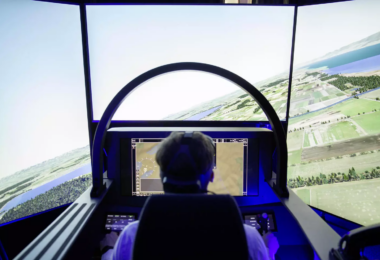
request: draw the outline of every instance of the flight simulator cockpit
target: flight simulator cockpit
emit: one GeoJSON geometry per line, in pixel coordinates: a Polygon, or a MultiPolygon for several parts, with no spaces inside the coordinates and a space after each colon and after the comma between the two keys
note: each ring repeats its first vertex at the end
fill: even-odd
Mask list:
{"type": "Polygon", "coordinates": [[[4,168],[0,176],[0,259],[256,259],[380,259],[380,208],[378,200],[380,173],[380,126],[378,122],[380,107],[380,56],[379,1],[362,0],[314,5],[144,4],[122,4],[44,1],[5,1],[0,3],[0,16],[9,27],[0,25],[0,30],[12,40],[4,42],[4,58],[0,59],[0,66],[5,72],[0,82],[11,87],[0,89],[0,114],[9,121],[0,129],[2,143],[0,161],[4,168]],[[208,157],[195,140],[200,134],[212,151],[206,170],[200,171],[199,158],[208,157]],[[181,158],[189,165],[173,174],[181,158]],[[170,138],[178,141],[175,150],[167,143],[170,138]],[[171,151],[171,158],[162,159],[164,151],[171,151]],[[194,173],[190,177],[181,171],[194,173]]]}

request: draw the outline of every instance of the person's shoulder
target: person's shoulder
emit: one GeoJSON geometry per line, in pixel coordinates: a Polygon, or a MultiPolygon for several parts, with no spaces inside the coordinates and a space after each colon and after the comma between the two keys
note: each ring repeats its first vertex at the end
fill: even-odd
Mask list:
{"type": "Polygon", "coordinates": [[[116,243],[113,253],[113,259],[119,259],[127,260],[131,259],[131,250],[133,246],[134,240],[137,230],[139,222],[140,221],[135,221],[126,226],[119,236],[119,237],[116,243]]]}
{"type": "Polygon", "coordinates": [[[134,237],[137,231],[138,226],[139,222],[140,221],[135,221],[126,226],[122,232],[121,231],[120,237],[125,237],[132,236],[134,237]]]}
{"type": "Polygon", "coordinates": [[[248,248],[250,259],[257,260],[264,260],[268,259],[268,254],[267,249],[261,236],[257,229],[249,225],[243,224],[246,235],[248,248]]]}
{"type": "Polygon", "coordinates": [[[254,237],[260,237],[261,239],[261,235],[260,234],[255,227],[245,224],[244,223],[244,227],[246,234],[254,237]]]}

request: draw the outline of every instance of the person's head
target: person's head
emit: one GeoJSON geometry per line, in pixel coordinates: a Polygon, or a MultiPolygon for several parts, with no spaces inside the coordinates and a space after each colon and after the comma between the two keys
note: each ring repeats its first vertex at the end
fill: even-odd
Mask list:
{"type": "MultiPolygon", "coordinates": [[[[156,160],[160,168],[161,181],[165,178],[165,175],[170,176],[179,180],[199,180],[201,190],[207,190],[208,183],[213,181],[214,176],[213,169],[213,159],[215,150],[211,138],[199,132],[194,132],[190,143],[188,146],[188,150],[192,158],[192,159],[185,153],[181,153],[177,154],[181,147],[181,143],[184,136],[184,132],[172,132],[169,137],[162,142],[156,154],[156,160]]],[[[175,192],[190,193],[194,192],[192,188],[186,189],[187,188],[176,190],[170,192],[175,192]]]]}

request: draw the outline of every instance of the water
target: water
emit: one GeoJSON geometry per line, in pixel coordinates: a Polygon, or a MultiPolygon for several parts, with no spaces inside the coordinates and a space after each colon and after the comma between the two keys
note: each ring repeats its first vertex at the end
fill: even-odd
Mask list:
{"type": "Polygon", "coordinates": [[[351,73],[366,72],[371,71],[380,70],[380,55],[379,55],[357,61],[340,66],[336,67],[323,71],[323,72],[327,74],[332,75],[343,73],[351,73]]]}
{"type": "Polygon", "coordinates": [[[215,107],[203,112],[197,114],[190,117],[184,120],[187,121],[198,121],[203,118],[211,114],[217,110],[221,107],[223,106],[221,105],[222,106],[215,107]]]}
{"type": "Polygon", "coordinates": [[[310,69],[319,68],[325,66],[326,66],[331,69],[340,66],[357,61],[380,55],[380,44],[376,44],[371,46],[360,49],[339,55],[336,56],[328,59],[317,62],[307,66],[310,69]]]}
{"type": "Polygon", "coordinates": [[[55,179],[38,187],[34,189],[24,193],[14,198],[5,205],[1,210],[1,211],[8,210],[33,198],[61,184],[74,178],[91,172],[91,164],[87,164],[65,175],[55,179]]]}

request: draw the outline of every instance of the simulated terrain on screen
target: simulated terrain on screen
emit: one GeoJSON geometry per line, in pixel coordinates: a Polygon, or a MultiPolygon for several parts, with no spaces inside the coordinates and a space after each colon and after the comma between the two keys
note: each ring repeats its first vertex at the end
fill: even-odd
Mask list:
{"type": "Polygon", "coordinates": [[[380,1],[355,1],[304,9],[300,8],[297,32],[295,59],[301,60],[305,56],[324,48],[324,54],[307,62],[301,62],[293,72],[289,125],[287,138],[288,150],[288,184],[305,203],[362,225],[371,225],[380,221],[380,205],[379,201],[380,183],[380,28],[371,22],[375,20],[380,23],[377,13],[371,10],[380,8],[380,1]],[[352,18],[348,16],[352,9],[360,19],[360,26],[346,25],[352,18]],[[317,24],[309,23],[323,14],[325,18],[317,24]],[[336,42],[342,42],[333,48],[327,48],[336,42]],[[310,43],[304,46],[297,42],[310,43]],[[364,8],[367,12],[358,12],[364,8]],[[321,44],[326,41],[330,44],[321,44]],[[339,34],[333,36],[338,30],[339,34]]]}
{"type": "Polygon", "coordinates": [[[208,185],[208,190],[214,192],[218,194],[228,194],[236,196],[240,196],[243,194],[244,154],[244,150],[243,143],[217,143],[216,148],[216,169],[214,169],[214,181],[208,185]]]}
{"type": "Polygon", "coordinates": [[[159,147],[160,143],[148,142],[144,143],[136,143],[136,169],[138,176],[139,174],[140,179],[159,179],[160,177],[160,172],[158,164],[157,164],[155,159],[156,153],[159,147]]]}
{"type": "MultiPolygon", "coordinates": [[[[241,196],[243,193],[243,174],[244,150],[243,143],[218,143],[216,146],[216,168],[214,171],[214,182],[209,184],[208,189],[209,190],[219,194],[230,194],[236,196],[241,196]]],[[[160,174],[159,167],[155,160],[155,156],[160,143],[136,143],[136,167],[137,175],[142,179],[160,179],[160,174]]]]}

